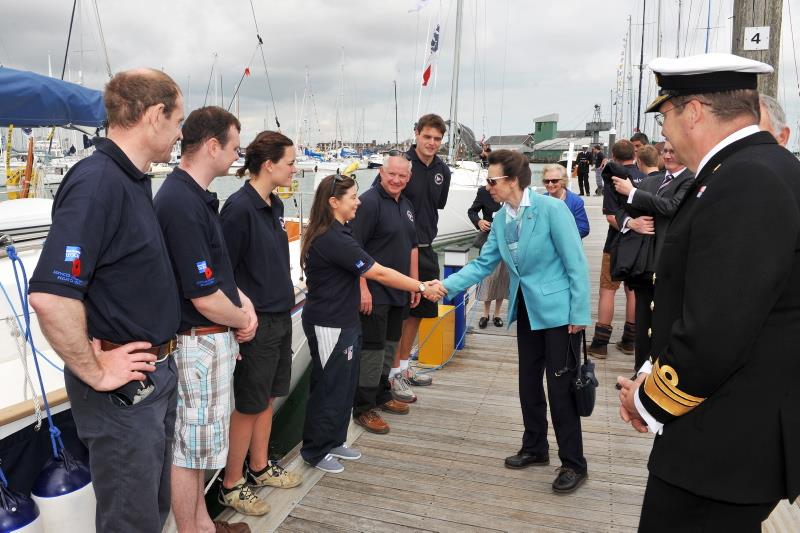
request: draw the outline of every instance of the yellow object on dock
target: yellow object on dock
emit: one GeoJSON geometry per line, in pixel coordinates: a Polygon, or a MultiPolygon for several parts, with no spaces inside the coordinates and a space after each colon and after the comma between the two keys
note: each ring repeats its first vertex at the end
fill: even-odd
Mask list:
{"type": "Polygon", "coordinates": [[[419,331],[419,340],[421,344],[418,357],[418,365],[422,367],[434,367],[445,363],[455,349],[455,315],[452,311],[455,306],[439,304],[438,309],[438,318],[427,318],[421,320],[419,331]]]}

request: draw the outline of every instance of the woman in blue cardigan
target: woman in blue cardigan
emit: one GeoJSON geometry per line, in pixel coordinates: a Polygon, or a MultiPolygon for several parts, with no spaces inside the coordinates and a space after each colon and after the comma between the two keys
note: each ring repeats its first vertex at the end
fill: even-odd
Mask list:
{"type": "Polygon", "coordinates": [[[584,206],[584,200],[579,196],[568,190],[566,169],[561,164],[550,164],[544,166],[542,173],[543,175],[543,183],[546,189],[546,194],[557,199],[563,200],[571,212],[575,220],[581,239],[585,237],[589,234],[590,230],[588,218],[584,206]]]}
{"type": "Polygon", "coordinates": [[[504,460],[507,467],[516,469],[549,464],[545,394],[543,384],[545,369],[551,416],[558,444],[561,465],[552,486],[555,492],[566,493],[576,490],[587,478],[587,464],[583,452],[580,419],[570,387],[575,375],[576,360],[566,358],[572,334],[580,332],[590,323],[588,267],[574,219],[564,202],[545,195],[537,194],[530,188],[531,172],[525,156],[515,151],[500,150],[490,153],[487,188],[494,200],[505,204],[495,215],[488,239],[477,258],[443,282],[445,289],[452,293],[462,291],[489,275],[500,261],[504,261],[510,273],[508,324],[517,320],[520,398],[525,430],[520,451],[504,460]]]}

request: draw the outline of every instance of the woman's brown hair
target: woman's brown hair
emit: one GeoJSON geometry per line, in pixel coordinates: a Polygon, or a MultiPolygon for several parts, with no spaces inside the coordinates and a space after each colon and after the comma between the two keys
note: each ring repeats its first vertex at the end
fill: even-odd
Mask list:
{"type": "Polygon", "coordinates": [[[317,187],[309,217],[309,222],[302,236],[300,261],[301,267],[305,271],[306,262],[311,245],[315,239],[326,232],[334,222],[334,216],[329,201],[330,197],[341,198],[353,187],[357,185],[352,177],[336,174],[324,177],[317,187]]]}
{"type": "Polygon", "coordinates": [[[247,147],[245,151],[245,160],[244,165],[235,173],[239,177],[243,177],[247,171],[251,177],[256,175],[266,161],[279,162],[285,154],[287,147],[293,146],[292,140],[279,132],[271,131],[261,131],[256,137],[247,147]]]}
{"type": "Polygon", "coordinates": [[[502,166],[504,175],[510,178],[516,178],[521,189],[525,189],[531,184],[531,172],[528,160],[524,155],[519,152],[505,149],[490,152],[488,159],[488,165],[493,165],[498,164],[502,166]]]}

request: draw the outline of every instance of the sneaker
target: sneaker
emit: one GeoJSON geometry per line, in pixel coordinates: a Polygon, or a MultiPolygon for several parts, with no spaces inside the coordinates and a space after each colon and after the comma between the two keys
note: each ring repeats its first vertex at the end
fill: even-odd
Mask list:
{"type": "Polygon", "coordinates": [[[256,472],[250,470],[249,465],[246,474],[246,478],[249,484],[256,487],[264,487],[266,486],[280,488],[292,488],[302,484],[302,476],[295,472],[290,472],[286,470],[274,461],[269,461],[268,465],[264,470],[256,472]]]}
{"type": "Polygon", "coordinates": [[[414,403],[417,399],[416,395],[412,392],[409,384],[402,374],[398,374],[393,378],[389,379],[392,396],[395,400],[407,403],[414,403]]]}
{"type": "Polygon", "coordinates": [[[406,370],[401,373],[402,377],[412,386],[428,386],[432,384],[432,378],[429,374],[425,373],[419,373],[416,369],[409,366],[406,370]]]}
{"type": "Polygon", "coordinates": [[[369,432],[377,434],[384,434],[388,433],[390,429],[389,425],[385,422],[379,414],[373,410],[369,410],[354,418],[354,422],[362,427],[369,432]]]}
{"type": "Polygon", "coordinates": [[[241,514],[252,516],[261,516],[270,512],[270,506],[267,502],[260,499],[252,490],[250,486],[246,483],[245,478],[241,478],[232,489],[226,489],[221,484],[218,496],[218,502],[223,505],[232,508],[241,514]]]}
{"type": "Polygon", "coordinates": [[[361,458],[362,454],[358,449],[354,448],[350,448],[347,443],[343,443],[343,444],[331,450],[328,454],[339,459],[348,460],[356,460],[361,458]]]}
{"type": "Polygon", "coordinates": [[[335,458],[331,454],[327,454],[324,458],[319,461],[314,467],[326,473],[340,473],[344,471],[343,465],[335,458]]]}

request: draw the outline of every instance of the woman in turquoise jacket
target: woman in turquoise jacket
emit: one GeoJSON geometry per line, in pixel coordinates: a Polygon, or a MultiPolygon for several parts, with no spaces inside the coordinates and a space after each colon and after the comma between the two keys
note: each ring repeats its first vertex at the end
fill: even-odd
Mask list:
{"type": "Polygon", "coordinates": [[[499,150],[490,153],[487,188],[494,200],[505,204],[495,215],[488,239],[477,258],[443,282],[449,293],[462,291],[489,275],[501,259],[507,265],[510,275],[508,325],[517,320],[519,367],[519,391],[525,429],[521,448],[517,454],[506,458],[505,465],[514,469],[549,464],[546,410],[543,377],[546,369],[547,388],[551,415],[558,444],[561,466],[553,483],[553,490],[562,493],[575,491],[587,477],[587,464],[583,452],[580,419],[570,387],[575,375],[576,359],[567,357],[570,342],[580,345],[576,335],[590,323],[588,267],[575,221],[568,207],[560,200],[530,190],[531,170],[523,154],[507,150],[499,150]]]}

